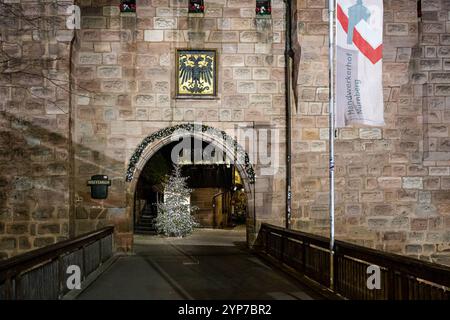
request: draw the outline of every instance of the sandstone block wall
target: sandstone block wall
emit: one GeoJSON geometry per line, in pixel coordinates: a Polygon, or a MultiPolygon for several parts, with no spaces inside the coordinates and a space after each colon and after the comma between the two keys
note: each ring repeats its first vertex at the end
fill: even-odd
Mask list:
{"type": "MultiPolygon", "coordinates": [[[[336,144],[337,205],[336,228],[337,238],[388,251],[426,258],[432,256],[434,261],[449,263],[450,224],[448,205],[450,190],[446,184],[449,167],[447,145],[448,133],[445,115],[449,107],[448,74],[446,70],[446,59],[448,53],[449,1],[422,1],[423,21],[419,23],[417,1],[384,1],[384,43],[383,72],[385,115],[386,126],[381,128],[351,128],[339,129],[336,144]]],[[[298,138],[294,143],[294,215],[296,228],[315,233],[328,235],[328,151],[327,147],[328,131],[327,31],[327,11],[324,1],[297,1],[297,32],[301,54],[298,83],[299,106],[297,114],[293,120],[295,130],[293,136],[298,138]]]]}
{"type": "MultiPolygon", "coordinates": [[[[280,130],[276,147],[280,168],[275,176],[261,176],[260,166],[255,165],[257,177],[251,197],[257,220],[283,225],[285,202],[285,116],[284,51],[285,25],[283,0],[272,0],[272,16],[263,18],[255,17],[255,0],[206,0],[205,15],[187,14],[187,0],[137,0],[137,14],[120,14],[118,0],[78,1],[82,14],[81,29],[76,31],[71,49],[72,32],[61,23],[54,33],[43,33],[23,24],[20,19],[1,19],[1,50],[14,57],[30,59],[48,57],[59,59],[29,69],[40,76],[0,71],[0,259],[66,238],[71,233],[81,233],[115,223],[118,248],[128,250],[132,241],[132,184],[124,180],[130,156],[142,139],[154,132],[177,124],[198,121],[232,134],[236,125],[280,130]],[[175,53],[177,48],[214,48],[219,52],[218,98],[206,100],[188,100],[175,98],[175,53]],[[109,198],[104,201],[92,201],[86,182],[92,174],[107,174],[112,181],[109,198]],[[54,75],[63,81],[56,85],[40,75],[54,75]],[[68,79],[72,80],[73,95],[68,93],[68,79]]],[[[450,58],[450,2],[445,0],[422,0],[422,18],[418,19],[417,0],[385,0],[384,85],[386,127],[379,128],[348,128],[339,130],[336,145],[337,185],[337,238],[375,248],[449,264],[450,223],[449,90],[450,58]]],[[[299,71],[295,91],[299,102],[293,109],[293,228],[328,235],[328,75],[327,56],[328,26],[326,0],[295,0],[293,4],[295,8],[295,64],[299,71]]],[[[43,2],[23,0],[25,16],[54,16],[65,13],[64,6],[42,11],[43,2]]],[[[240,141],[251,155],[257,151],[244,142],[240,141]]],[[[7,1],[15,6],[20,1],[7,1]]]]}
{"type": "Polygon", "coordinates": [[[70,44],[73,32],[65,28],[65,8],[72,2],[14,1],[1,1],[0,6],[0,182],[0,259],[66,239],[69,235],[69,211],[70,139],[69,130],[70,96],[69,92],[70,44]]]}
{"type": "MultiPolygon", "coordinates": [[[[273,14],[269,17],[255,18],[255,1],[216,0],[207,2],[205,14],[188,14],[188,0],[160,0],[156,1],[137,1],[137,14],[120,14],[117,1],[83,1],[81,5],[82,17],[81,30],[77,31],[73,61],[74,78],[78,86],[94,92],[86,92],[88,97],[74,97],[74,107],[75,179],[76,233],[81,233],[114,222],[120,247],[128,248],[131,242],[132,226],[131,194],[127,194],[129,184],[124,181],[127,165],[134,150],[143,139],[156,131],[182,123],[199,122],[233,134],[233,129],[238,125],[250,128],[261,126],[280,130],[283,137],[285,124],[284,69],[284,3],[280,0],[273,1],[273,14]],[[218,58],[218,96],[213,99],[177,99],[175,95],[175,54],[177,48],[216,49],[218,58]],[[86,182],[90,176],[98,173],[107,174],[112,180],[110,196],[105,202],[91,200],[86,182]]],[[[256,211],[259,218],[281,224],[283,219],[284,197],[283,141],[279,141],[277,151],[282,167],[276,175],[257,179],[254,189],[256,211]]]]}

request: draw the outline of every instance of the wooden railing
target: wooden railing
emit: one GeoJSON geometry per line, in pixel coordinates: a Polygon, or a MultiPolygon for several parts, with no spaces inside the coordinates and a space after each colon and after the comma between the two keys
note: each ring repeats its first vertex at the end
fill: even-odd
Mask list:
{"type": "MultiPolygon", "coordinates": [[[[334,292],[346,298],[364,300],[450,300],[450,268],[417,259],[379,251],[336,240],[334,258],[334,292]],[[366,270],[372,265],[379,267],[381,278],[380,289],[369,289],[367,282],[370,275],[366,270]]],[[[262,224],[259,235],[260,242],[263,252],[305,276],[326,287],[330,287],[330,261],[329,240],[323,237],[286,229],[266,224],[262,224]]]]}
{"type": "Polygon", "coordinates": [[[0,262],[0,300],[33,299],[33,300],[48,299],[59,299],[70,290],[67,287],[66,282],[70,274],[67,274],[67,268],[73,264],[81,268],[82,281],[100,266],[104,262],[113,255],[113,233],[114,227],[106,227],[95,231],[20,255],[0,262]]]}

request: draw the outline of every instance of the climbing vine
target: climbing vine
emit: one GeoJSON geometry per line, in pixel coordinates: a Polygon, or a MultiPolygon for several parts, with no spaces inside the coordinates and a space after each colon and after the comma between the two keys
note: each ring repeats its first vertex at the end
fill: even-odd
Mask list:
{"type": "Polygon", "coordinates": [[[242,147],[232,138],[224,132],[206,125],[184,124],[180,124],[175,126],[162,129],[148,136],[140,143],[131,157],[126,174],[126,181],[129,182],[133,179],[136,168],[136,166],[144,151],[148,146],[155,141],[168,137],[178,130],[182,130],[193,133],[197,131],[201,128],[201,132],[206,132],[215,136],[222,140],[227,144],[232,143],[229,147],[232,147],[236,152],[238,159],[243,162],[245,170],[251,184],[253,184],[255,180],[255,174],[248,155],[242,147]]]}

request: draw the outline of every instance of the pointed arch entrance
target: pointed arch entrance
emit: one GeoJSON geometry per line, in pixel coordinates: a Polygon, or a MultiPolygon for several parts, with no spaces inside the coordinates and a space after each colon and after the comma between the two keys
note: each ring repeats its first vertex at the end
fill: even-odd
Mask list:
{"type": "Polygon", "coordinates": [[[223,152],[223,154],[228,161],[233,164],[240,177],[247,200],[247,215],[246,220],[247,242],[251,243],[253,241],[256,224],[255,208],[254,204],[255,198],[255,191],[254,187],[255,177],[253,166],[250,162],[250,158],[246,151],[239,144],[236,140],[225,132],[210,126],[194,124],[181,124],[162,129],[146,137],[137,147],[129,160],[126,177],[127,187],[127,215],[132,225],[134,221],[134,212],[135,198],[139,180],[148,162],[161,150],[165,147],[183,139],[194,139],[223,152]]]}

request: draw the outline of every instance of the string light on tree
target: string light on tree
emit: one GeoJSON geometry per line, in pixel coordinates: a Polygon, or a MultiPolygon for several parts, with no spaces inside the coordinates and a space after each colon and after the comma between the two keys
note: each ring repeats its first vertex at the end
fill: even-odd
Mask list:
{"type": "Polygon", "coordinates": [[[192,190],[188,188],[186,183],[187,177],[183,177],[181,174],[181,167],[179,164],[175,164],[174,169],[172,173],[163,184],[164,188],[164,202],[159,204],[158,205],[158,214],[155,220],[155,225],[158,232],[167,236],[178,237],[184,237],[192,233],[193,229],[199,225],[192,215],[198,208],[190,205],[190,198],[192,190]]]}

